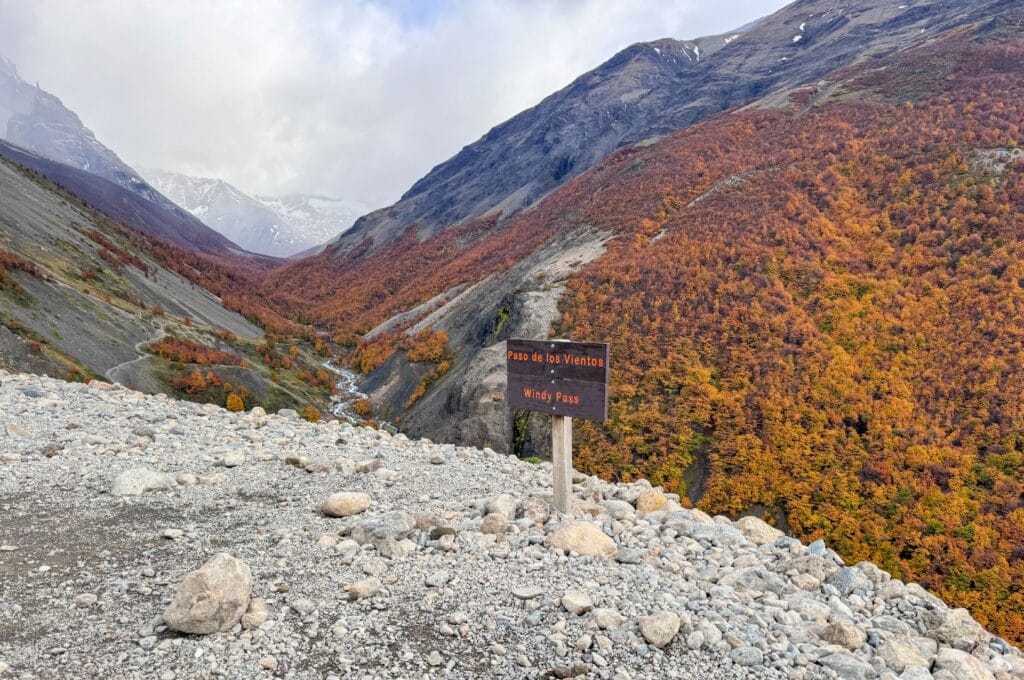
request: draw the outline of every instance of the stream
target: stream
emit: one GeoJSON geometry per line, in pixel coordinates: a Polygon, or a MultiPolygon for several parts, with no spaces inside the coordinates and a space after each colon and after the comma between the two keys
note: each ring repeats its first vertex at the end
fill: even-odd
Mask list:
{"type": "MultiPolygon", "coordinates": [[[[330,361],[325,361],[323,367],[338,377],[336,384],[337,395],[332,396],[332,413],[336,417],[357,425],[367,420],[355,412],[355,405],[359,400],[368,399],[368,395],[360,391],[357,384],[358,375],[349,369],[341,366],[336,366],[330,361]]],[[[389,423],[382,420],[376,420],[380,428],[395,428],[389,423]]]]}

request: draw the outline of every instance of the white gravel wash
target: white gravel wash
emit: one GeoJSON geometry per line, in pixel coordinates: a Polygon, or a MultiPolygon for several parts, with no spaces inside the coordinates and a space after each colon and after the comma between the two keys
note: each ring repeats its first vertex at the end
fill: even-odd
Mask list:
{"type": "Polygon", "coordinates": [[[849,569],[820,542],[807,547],[752,519],[739,523],[680,508],[673,494],[651,494],[649,484],[616,485],[577,475],[575,515],[545,517],[551,470],[488,451],[434,444],[333,422],[310,424],[291,417],[226,411],[104,385],[89,386],[0,371],[0,678],[546,678],[851,678],[966,680],[1024,677],[1024,661],[1018,651],[914,584],[902,584],[866,562],[849,569]],[[187,635],[168,630],[161,617],[186,575],[220,552],[231,554],[251,569],[252,601],[241,622],[223,634],[187,635]],[[551,546],[547,537],[569,520],[594,522],[616,543],[614,557],[583,557],[551,546]],[[368,494],[370,507],[356,515],[335,518],[323,514],[325,500],[340,492],[368,494]],[[158,473],[137,496],[112,494],[117,476],[132,469],[158,473]],[[640,494],[654,513],[635,511],[640,494]]]}

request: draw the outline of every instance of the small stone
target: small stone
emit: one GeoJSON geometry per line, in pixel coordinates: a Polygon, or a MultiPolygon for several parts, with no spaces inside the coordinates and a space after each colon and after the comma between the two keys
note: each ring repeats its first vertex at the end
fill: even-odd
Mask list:
{"type": "Polygon", "coordinates": [[[323,514],[332,517],[346,517],[361,513],[367,510],[370,507],[371,501],[369,494],[358,492],[342,492],[331,495],[323,504],[322,509],[323,514]]]}
{"type": "Polygon", "coordinates": [[[441,654],[436,650],[429,653],[426,659],[428,664],[433,667],[440,666],[443,662],[443,658],[441,654]]]}
{"type": "Polygon", "coordinates": [[[564,608],[571,613],[578,616],[593,609],[593,600],[586,594],[577,590],[570,590],[565,593],[561,599],[561,603],[564,608]]]}
{"type": "Polygon", "coordinates": [[[732,650],[729,655],[730,659],[737,665],[747,667],[763,664],[763,654],[761,650],[755,647],[749,646],[741,646],[732,650]]]}
{"type": "Polygon", "coordinates": [[[252,598],[246,612],[241,618],[241,624],[243,629],[249,630],[258,628],[269,619],[267,604],[263,598],[252,598]]]}
{"type": "Polygon", "coordinates": [[[649,616],[641,617],[639,621],[640,632],[648,643],[660,649],[669,644],[679,631],[681,621],[678,615],[669,611],[659,611],[649,616]]]}
{"type": "Polygon", "coordinates": [[[356,600],[369,598],[374,596],[382,589],[383,585],[379,578],[371,577],[347,584],[344,589],[348,594],[350,600],[356,600]]]}
{"type": "Polygon", "coordinates": [[[315,602],[307,598],[299,598],[290,602],[290,607],[299,614],[304,616],[312,613],[316,608],[315,602]]]}
{"type": "Polygon", "coordinates": [[[189,473],[185,473],[177,475],[176,480],[179,485],[184,486],[190,486],[194,485],[198,482],[196,475],[189,473]]]}
{"type": "Polygon", "coordinates": [[[444,456],[440,454],[433,454],[430,459],[430,463],[434,465],[440,465],[445,464],[446,460],[444,456]]]}
{"type": "Polygon", "coordinates": [[[507,533],[509,526],[509,521],[505,515],[497,513],[492,513],[484,516],[481,526],[481,533],[488,534],[498,534],[507,533]]]}
{"type": "Polygon", "coordinates": [[[162,531],[161,536],[168,539],[173,540],[178,539],[184,536],[184,531],[180,529],[174,528],[167,528],[162,531]]]}
{"type": "Polygon", "coordinates": [[[112,482],[111,493],[118,496],[138,496],[148,491],[170,488],[176,485],[176,481],[169,475],[153,471],[147,468],[132,468],[117,475],[112,482]]]}
{"type": "Polygon", "coordinates": [[[356,472],[363,473],[370,473],[380,469],[383,467],[383,461],[377,457],[373,459],[366,460],[359,462],[357,462],[355,466],[356,472]]]}
{"type": "Polygon", "coordinates": [[[75,597],[74,600],[75,606],[83,608],[93,606],[98,601],[98,597],[92,593],[82,593],[75,597]]]}
{"type": "Polygon", "coordinates": [[[439,588],[447,584],[452,578],[451,574],[447,571],[441,570],[432,573],[426,577],[425,582],[427,587],[439,588]]]}
{"type": "Polygon", "coordinates": [[[521,586],[513,589],[512,593],[515,598],[521,600],[530,600],[541,596],[544,594],[544,590],[535,586],[521,586]]]}
{"type": "Polygon", "coordinates": [[[594,610],[593,615],[595,622],[601,630],[613,630],[619,627],[624,622],[624,617],[616,610],[609,608],[599,608],[594,610]]]}
{"type": "Polygon", "coordinates": [[[259,659],[259,664],[262,669],[273,671],[277,668],[278,662],[276,658],[272,656],[264,656],[259,659]]]}
{"type": "Polygon", "coordinates": [[[222,466],[228,468],[237,467],[244,464],[245,460],[244,454],[238,451],[231,451],[224,454],[220,461],[222,466]]]}

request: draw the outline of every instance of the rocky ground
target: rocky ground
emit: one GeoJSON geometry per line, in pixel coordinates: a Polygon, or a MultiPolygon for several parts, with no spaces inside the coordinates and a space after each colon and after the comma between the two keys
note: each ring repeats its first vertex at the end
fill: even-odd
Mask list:
{"type": "Polygon", "coordinates": [[[438,445],[332,422],[310,425],[290,414],[236,413],[99,384],[89,387],[32,376],[0,374],[0,678],[270,678],[570,677],[607,678],[884,678],[965,680],[1024,677],[1024,657],[985,631],[963,611],[950,608],[915,584],[903,584],[867,563],[849,567],[821,542],[806,546],[751,518],[735,522],[680,508],[673,497],[644,484],[614,485],[580,475],[573,517],[549,514],[550,470],[483,450],[438,445]]]}

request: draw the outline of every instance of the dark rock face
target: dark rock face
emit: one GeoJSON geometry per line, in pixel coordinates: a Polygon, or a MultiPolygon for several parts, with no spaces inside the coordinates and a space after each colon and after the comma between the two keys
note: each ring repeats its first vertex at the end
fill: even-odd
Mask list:
{"type": "Polygon", "coordinates": [[[531,205],[568,180],[580,174],[616,148],[663,135],[733,107],[748,104],[800,86],[811,85],[839,67],[883,56],[916,45],[946,30],[989,18],[1020,5],[1014,0],[907,0],[904,4],[885,0],[801,0],[737,33],[685,41],[667,39],[632,46],[532,108],[503,123],[422,178],[396,204],[363,217],[331,246],[340,255],[369,238],[376,247],[390,240],[414,222],[424,236],[487,213],[510,214],[531,205]]]}

